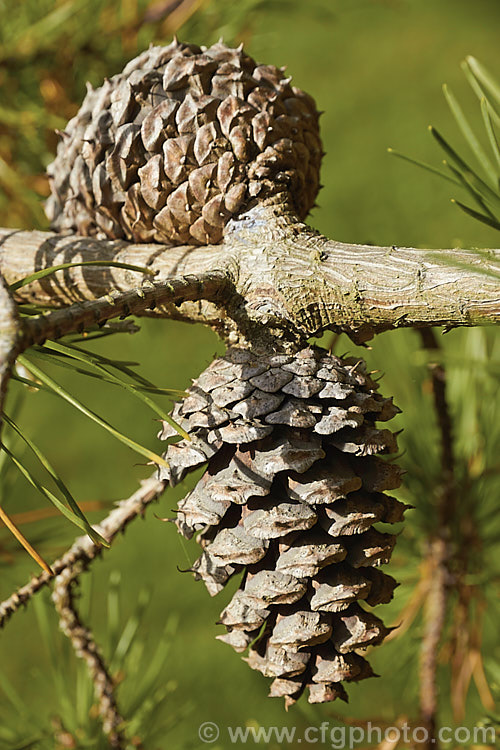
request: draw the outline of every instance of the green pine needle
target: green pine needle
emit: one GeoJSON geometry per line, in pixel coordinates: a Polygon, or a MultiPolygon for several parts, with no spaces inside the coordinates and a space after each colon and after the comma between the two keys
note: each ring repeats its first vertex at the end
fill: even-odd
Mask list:
{"type": "Polygon", "coordinates": [[[457,124],[474,155],[488,177],[495,187],[498,185],[498,175],[496,171],[477,138],[457,100],[447,86],[443,84],[443,91],[448,104],[457,124]]]}
{"type": "Polygon", "coordinates": [[[479,100],[483,122],[487,138],[493,157],[493,162],[486,152],[455,97],[446,85],[443,86],[443,93],[460,130],[484,174],[487,182],[466,161],[436,128],[428,126],[432,136],[445,153],[447,158],[444,163],[453,176],[451,177],[435,167],[390,149],[388,151],[398,157],[443,178],[464,189],[478,205],[481,210],[477,211],[457,200],[452,201],[468,215],[495,229],[500,229],[500,220],[496,217],[495,212],[500,212],[500,144],[495,128],[500,126],[500,117],[488,95],[491,95],[500,104],[500,86],[486,70],[472,57],[467,57],[461,66],[468,81],[479,100]]]}
{"type": "Polygon", "coordinates": [[[500,85],[498,82],[474,56],[467,56],[466,61],[472,73],[479,83],[485,87],[496,101],[500,105],[500,85]]]}
{"type": "Polygon", "coordinates": [[[460,182],[454,179],[444,172],[429,164],[411,157],[399,152],[392,148],[388,148],[387,150],[390,154],[421,168],[446,180],[456,185],[460,185],[460,182]]]}
{"type": "Polygon", "coordinates": [[[72,523],[87,533],[92,539],[96,543],[110,548],[110,545],[102,536],[95,532],[87,521],[84,523],[78,515],[70,511],[50,490],[46,488],[8,448],[0,441],[0,445],[16,467],[29,483],[53,505],[72,523]]]}
{"type": "Polygon", "coordinates": [[[480,213],[459,201],[455,199],[451,199],[458,207],[470,216],[495,229],[500,230],[500,223],[495,219],[493,219],[489,216],[480,213]]]}
{"type": "Polygon", "coordinates": [[[156,273],[154,270],[144,267],[116,261],[85,261],[83,262],[71,262],[58,265],[43,269],[33,273],[11,284],[9,288],[13,292],[33,282],[42,279],[59,271],[75,267],[95,266],[114,267],[142,273],[146,275],[154,276],[156,273]]]}
{"type": "MultiPolygon", "coordinates": [[[[83,363],[92,369],[100,378],[109,383],[122,387],[131,395],[139,399],[144,403],[162,419],[168,423],[184,438],[190,440],[189,434],[169,416],[167,412],[159,406],[150,398],[133,384],[131,384],[113,374],[101,362],[107,358],[100,358],[75,346],[63,344],[57,342],[47,341],[44,346],[36,350],[40,352],[51,350],[59,354],[63,355],[68,359],[83,363]]],[[[121,363],[115,366],[120,371],[135,376],[135,374],[121,363]]],[[[112,360],[107,360],[108,367],[114,366],[112,360]]],[[[92,374],[80,369],[79,372],[86,374],[92,374]]],[[[167,395],[172,395],[170,391],[167,395]]],[[[175,396],[179,393],[175,391],[175,396]]]]}
{"type": "Polygon", "coordinates": [[[460,65],[473,91],[481,102],[485,98],[491,110],[491,116],[496,126],[500,126],[500,117],[494,106],[494,104],[491,100],[474,75],[467,60],[466,60],[460,65]]]}
{"type": "MultiPolygon", "coordinates": [[[[494,128],[492,120],[494,113],[488,101],[483,97],[480,102],[482,116],[485,128],[492,151],[499,170],[500,170],[500,149],[497,137],[494,128]]],[[[500,189],[499,177],[498,173],[496,183],[500,189]]]]}
{"type": "Polygon", "coordinates": [[[492,220],[496,221],[496,218],[487,205],[483,197],[470,181],[467,175],[463,174],[449,163],[445,161],[444,163],[447,167],[457,178],[462,187],[466,190],[477,203],[484,213],[489,216],[492,220]]]}
{"type": "Polygon", "coordinates": [[[110,546],[109,542],[93,529],[62,479],[54,469],[47,458],[31,439],[26,436],[12,419],[8,415],[4,413],[3,417],[5,421],[22,439],[35,455],[38,461],[52,478],[54,482],[61,492],[69,505],[69,509],[39,483],[31,474],[25,466],[21,469],[21,464],[13,455],[10,451],[6,451],[13,461],[30,483],[34,486],[61,512],[74,524],[86,532],[95,543],[108,547],[110,546]]]}
{"type": "Polygon", "coordinates": [[[102,427],[118,440],[123,443],[136,452],[154,463],[168,468],[168,464],[165,459],[147,448],[137,443],[127,436],[123,434],[113,427],[106,421],[94,412],[83,405],[78,399],[67,392],[64,388],[36,366],[32,361],[27,359],[25,355],[21,355],[17,360],[38,379],[47,386],[55,393],[61,397],[77,409],[94,422],[102,427]]]}
{"type": "MultiPolygon", "coordinates": [[[[97,353],[93,353],[92,356],[95,361],[107,367],[111,367],[118,370],[129,377],[146,390],[176,397],[184,397],[187,395],[185,391],[173,389],[159,388],[152,382],[130,368],[130,365],[137,365],[137,362],[123,361],[112,359],[97,353]]],[[[66,346],[78,352],[87,353],[85,350],[72,343],[66,343],[66,346]]]]}
{"type": "Polygon", "coordinates": [[[432,126],[428,129],[438,143],[455,165],[457,169],[461,172],[483,197],[496,205],[500,208],[500,194],[491,189],[477,173],[474,169],[469,166],[465,161],[438,131],[432,126]]]}

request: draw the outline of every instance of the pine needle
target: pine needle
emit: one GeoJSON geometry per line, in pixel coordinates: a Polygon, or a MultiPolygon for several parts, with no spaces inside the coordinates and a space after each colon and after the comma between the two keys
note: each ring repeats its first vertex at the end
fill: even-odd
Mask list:
{"type": "Polygon", "coordinates": [[[114,437],[136,452],[145,457],[150,461],[168,468],[168,464],[165,459],[147,448],[137,443],[127,436],[123,434],[94,412],[86,407],[77,399],[69,393],[59,384],[51,378],[23,355],[18,357],[18,361],[38,379],[47,386],[55,393],[61,397],[97,424],[102,427],[114,437]]]}
{"type": "Polygon", "coordinates": [[[472,56],[467,56],[466,61],[475,77],[490,93],[496,101],[500,104],[500,86],[496,80],[477,59],[472,56]]]}
{"type": "MultiPolygon", "coordinates": [[[[500,170],[500,149],[497,137],[493,125],[492,118],[494,113],[487,99],[483,97],[480,102],[481,106],[481,111],[485,128],[490,144],[494,156],[498,167],[500,170]]],[[[497,186],[498,184],[498,173],[497,176],[497,186]]]]}
{"type": "Polygon", "coordinates": [[[4,524],[20,543],[32,558],[39,564],[41,568],[51,576],[54,576],[54,573],[48,564],[32,546],[26,538],[13,522],[0,505],[0,519],[4,524]]]}
{"type": "MultiPolygon", "coordinates": [[[[64,356],[74,368],[74,361],[82,362],[92,369],[99,377],[107,382],[122,387],[130,394],[144,403],[162,419],[172,426],[184,439],[191,440],[189,435],[170,415],[143,392],[144,388],[130,383],[118,377],[107,368],[113,367],[137,380],[135,373],[120,363],[114,364],[112,360],[96,356],[78,347],[61,344],[57,342],[47,341],[43,347],[38,348],[36,352],[46,352],[50,350],[64,356]],[[107,366],[102,364],[103,360],[107,366]]],[[[165,389],[168,395],[178,395],[179,391],[173,392],[165,389]]],[[[80,373],[91,375],[87,371],[79,369],[80,373]]],[[[152,384],[152,388],[156,390],[152,384]]]]}
{"type": "Polygon", "coordinates": [[[447,102],[464,137],[476,158],[493,184],[497,187],[498,181],[498,177],[496,171],[477,138],[457,100],[445,84],[443,90],[447,102]]]}
{"type": "Polygon", "coordinates": [[[500,207],[500,194],[491,189],[491,187],[485,183],[475,170],[470,167],[451,145],[447,141],[436,128],[430,125],[429,129],[432,135],[456,167],[483,196],[494,204],[500,207]]]}
{"type": "Polygon", "coordinates": [[[399,152],[392,148],[388,148],[387,150],[390,154],[421,168],[446,180],[453,183],[453,184],[460,185],[460,183],[441,170],[427,163],[408,156],[404,154],[399,152]]]}
{"type": "Polygon", "coordinates": [[[157,273],[153,270],[145,267],[114,261],[83,261],[81,262],[70,262],[39,270],[11,284],[9,287],[12,292],[17,290],[33,282],[42,279],[59,271],[75,267],[95,266],[114,267],[134,271],[153,276],[157,273]]]}
{"type": "Polygon", "coordinates": [[[455,174],[462,187],[467,191],[480,207],[493,221],[497,219],[488,207],[483,198],[483,197],[469,180],[466,175],[463,174],[452,165],[445,161],[444,163],[451,172],[455,174]]]}
{"type": "Polygon", "coordinates": [[[51,477],[65,498],[69,509],[36,480],[33,476],[10,451],[6,449],[7,453],[31,484],[37,489],[71,522],[86,532],[95,543],[106,547],[110,546],[109,542],[93,529],[68,489],[47,458],[42,452],[21,430],[14,421],[4,414],[5,421],[22,439],[35,455],[38,461],[51,477]]]}
{"type": "Polygon", "coordinates": [[[495,229],[500,231],[500,223],[499,221],[481,213],[476,211],[470,207],[455,199],[451,199],[453,204],[454,203],[463,211],[470,216],[495,229]]]}

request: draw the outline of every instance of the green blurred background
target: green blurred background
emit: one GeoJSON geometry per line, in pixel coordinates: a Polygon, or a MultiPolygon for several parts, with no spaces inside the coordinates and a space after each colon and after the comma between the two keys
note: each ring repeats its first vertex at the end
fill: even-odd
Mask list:
{"type": "MultiPolygon", "coordinates": [[[[440,89],[446,81],[476,124],[480,111],[458,65],[467,54],[476,56],[497,76],[500,5],[497,0],[267,0],[199,0],[151,3],[144,0],[0,0],[0,226],[47,228],[41,206],[48,187],[43,173],[56,147],[55,127],[62,129],[83,99],[86,79],[96,86],[151,43],[168,43],[175,31],[184,40],[208,45],[222,35],[227,43],[243,43],[258,61],[287,66],[295,84],[312,94],[318,103],[326,155],[322,170],[323,189],[309,222],[336,240],[427,247],[498,247],[498,233],[463,215],[450,201],[450,185],[386,154],[389,146],[439,166],[442,155],[426,129],[432,122],[462,149],[460,137],[440,89]]],[[[385,373],[381,387],[404,411],[396,420],[407,475],[400,497],[413,505],[388,572],[404,582],[382,614],[387,624],[407,623],[400,634],[372,655],[379,678],[349,687],[350,705],[309,706],[303,699],[286,714],[280,702],[266,698],[268,683],[214,636],[222,631],[215,623],[236,584],[214,599],[182,569],[196,558],[196,543],[183,543],[172,524],[162,523],[151,511],[126,532],[83,579],[81,604],[109,655],[125,626],[138,629],[123,661],[119,697],[127,717],[142,684],[151,686],[137,728],[146,748],[199,748],[198,724],[304,726],[360,720],[391,724],[418,716],[418,652],[422,630],[417,584],[426,575],[424,556],[435,526],[435,505],[439,490],[439,442],[425,353],[414,331],[380,335],[368,350],[359,349],[343,336],[336,342],[336,352],[354,352],[385,373]],[[165,641],[170,645],[161,665],[156,648],[165,641]],[[156,662],[161,666],[153,682],[147,673],[156,662]]],[[[461,505],[454,531],[468,552],[459,594],[452,594],[439,663],[441,725],[473,725],[494,713],[492,698],[499,693],[500,671],[495,656],[498,622],[498,553],[500,530],[494,512],[498,488],[498,407],[495,403],[500,365],[500,346],[494,330],[453,331],[442,338],[456,442],[461,505]]],[[[101,747],[95,715],[89,712],[85,676],[58,629],[47,595],[8,625],[0,639],[0,748],[101,747]]],[[[19,407],[18,422],[44,449],[80,502],[102,504],[87,515],[95,522],[104,515],[104,504],[129,495],[149,472],[132,453],[54,397],[30,392],[19,407]]],[[[223,347],[209,330],[168,321],[140,321],[141,333],[104,339],[94,350],[141,364],[140,371],[161,387],[185,388],[223,347]]],[[[158,451],[157,425],[143,408],[124,394],[53,368],[53,373],[82,400],[136,440],[158,451]]],[[[74,529],[62,519],[55,517],[23,524],[25,534],[50,561],[71,543],[74,529]]],[[[34,571],[34,563],[20,552],[4,528],[0,528],[0,599],[4,598],[34,571]]],[[[43,508],[43,501],[12,468],[4,471],[2,504],[11,515],[43,508]]],[[[178,500],[195,481],[192,476],[181,486],[166,492],[154,513],[169,517],[178,500]]],[[[8,406],[12,411],[23,387],[12,383],[8,406]]],[[[215,748],[233,747],[223,730],[215,748]]]]}

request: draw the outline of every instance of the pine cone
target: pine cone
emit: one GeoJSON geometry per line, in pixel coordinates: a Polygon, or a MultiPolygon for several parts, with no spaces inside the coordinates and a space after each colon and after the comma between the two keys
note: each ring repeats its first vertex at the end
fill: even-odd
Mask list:
{"type": "MultiPolygon", "coordinates": [[[[319,348],[307,348],[294,355],[259,356],[240,349],[229,349],[225,356],[214,361],[193,384],[185,400],[175,406],[172,415],[192,437],[170,445],[165,455],[170,467],[160,475],[175,485],[191,470],[207,462],[209,467],[192,492],[179,504],[176,525],[187,539],[197,532],[203,552],[192,568],[196,578],[203,580],[211,595],[218,593],[232,576],[244,571],[240,587],[220,617],[228,632],[218,637],[240,653],[248,649],[247,663],[273,679],[270,696],[283,696],[288,704],[294,702],[307,684],[311,704],[346,697],[343,681],[357,681],[373,675],[370,664],[357,652],[382,641],[388,631],[381,620],[359,603],[371,606],[390,601],[397,581],[376,569],[390,558],[396,537],[371,528],[377,522],[401,522],[406,505],[383,493],[400,485],[400,469],[375,455],[397,451],[394,433],[376,428],[374,422],[389,420],[400,410],[378,394],[362,360],[332,356],[319,348]]],[[[159,437],[166,440],[176,434],[165,422],[159,437]]]]}
{"type": "Polygon", "coordinates": [[[54,161],[48,168],[52,194],[45,207],[54,229],[99,237],[171,244],[205,244],[221,242],[225,224],[254,199],[262,200],[283,191],[300,219],[305,217],[313,205],[318,190],[321,148],[316,107],[310,96],[291,86],[283,70],[270,65],[259,65],[240,48],[231,49],[220,43],[208,48],[174,42],[166,47],[153,47],[130,62],[123,70],[94,91],[91,86],[79,112],[66,126],[54,161]]]}

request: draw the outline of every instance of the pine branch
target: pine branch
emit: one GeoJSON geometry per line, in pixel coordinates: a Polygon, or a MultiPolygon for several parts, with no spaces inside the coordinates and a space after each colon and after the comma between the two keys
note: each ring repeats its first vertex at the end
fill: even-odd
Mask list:
{"type": "Polygon", "coordinates": [[[439,744],[437,740],[439,704],[438,700],[437,677],[438,655],[445,622],[447,605],[449,580],[449,549],[445,540],[438,537],[430,542],[427,560],[431,567],[431,576],[429,589],[424,604],[424,628],[420,650],[420,666],[419,670],[420,688],[420,721],[427,731],[427,740],[423,746],[426,750],[439,749],[439,744]]]}
{"type": "MultiPolygon", "coordinates": [[[[455,462],[453,445],[452,420],[447,400],[446,385],[446,373],[442,364],[430,363],[430,368],[435,410],[440,434],[441,454],[441,485],[438,499],[436,536],[429,541],[428,561],[431,567],[430,587],[424,605],[424,630],[420,652],[420,712],[422,724],[427,728],[428,738],[425,746],[428,750],[440,748],[437,738],[439,708],[437,684],[437,673],[439,646],[443,633],[446,617],[449,590],[452,573],[451,569],[453,557],[451,533],[451,524],[456,508],[455,462]]],[[[441,349],[433,329],[419,329],[422,345],[427,349],[437,351],[441,349]]]]}
{"type": "MultiPolygon", "coordinates": [[[[16,305],[4,277],[0,273],[0,436],[3,423],[3,409],[12,368],[18,355],[22,348],[22,322],[19,317],[16,305]]],[[[0,506],[0,519],[30,555],[44,570],[46,575],[50,577],[52,573],[51,568],[32,546],[6,512],[0,506]]],[[[0,450],[6,450],[0,440],[0,450]]]]}
{"type": "MultiPolygon", "coordinates": [[[[454,483],[454,472],[455,462],[453,445],[452,422],[449,406],[447,402],[446,383],[446,373],[443,365],[432,362],[429,366],[431,374],[435,410],[441,438],[441,469],[444,482],[443,487],[444,495],[439,507],[441,525],[445,525],[454,517],[456,497],[453,491],[454,483]]],[[[420,329],[419,332],[423,346],[428,350],[440,351],[441,347],[433,330],[429,329],[420,329]]]]}
{"type": "Polygon", "coordinates": [[[54,604],[59,616],[61,630],[70,640],[77,656],[85,661],[87,666],[89,675],[93,683],[96,697],[98,701],[98,709],[105,733],[111,747],[117,750],[123,750],[128,745],[123,730],[125,721],[119,712],[115,696],[115,685],[90,629],[84,626],[81,621],[75,605],[74,589],[78,584],[78,578],[87,566],[81,561],[65,569],[56,577],[52,597],[54,604]]]}
{"type": "MultiPolygon", "coordinates": [[[[7,282],[12,284],[42,269],[72,262],[110,261],[143,267],[153,271],[156,283],[188,275],[196,275],[218,270],[226,271],[225,248],[221,245],[197,247],[174,247],[158,244],[135,244],[120,240],[98,240],[94,238],[37,231],[20,231],[0,228],[0,272],[4,269],[7,282]]],[[[77,302],[92,301],[111,293],[132,292],[141,287],[144,279],[143,273],[122,268],[111,268],[102,266],[71,267],[19,288],[16,292],[17,301],[56,308],[66,307],[77,302]]]]}
{"type": "Polygon", "coordinates": [[[12,367],[14,363],[20,347],[21,331],[21,324],[16,306],[4,277],[0,273],[0,429],[3,410],[4,401],[7,391],[7,387],[12,367]]]}
{"type": "Polygon", "coordinates": [[[82,332],[87,329],[116,317],[123,318],[130,315],[139,315],[158,306],[188,301],[208,300],[213,301],[228,294],[230,286],[229,280],[223,272],[215,272],[169,279],[162,282],[144,284],[140,287],[130,291],[114,291],[104,297],[72,305],[68,308],[51,312],[44,315],[30,317],[23,320],[22,346],[23,350],[34,344],[40,344],[49,339],[55,339],[76,331],[82,332]]]}
{"type": "MultiPolygon", "coordinates": [[[[159,281],[192,274],[221,274],[221,288],[217,298],[219,320],[231,318],[235,329],[248,339],[255,338],[256,327],[281,339],[285,329],[291,337],[304,339],[328,329],[346,332],[357,341],[367,340],[379,332],[398,327],[467,326],[500,322],[500,250],[476,251],[444,251],[353,245],[328,240],[300,222],[282,204],[256,206],[229,224],[222,244],[199,247],[170,247],[57,235],[53,233],[0,231],[0,269],[11,283],[41,268],[69,261],[116,260],[156,270],[159,281]],[[222,276],[229,280],[224,288],[222,276]]],[[[140,284],[138,273],[122,269],[84,268],[59,272],[56,280],[36,282],[18,290],[16,299],[53,307],[66,306],[77,301],[94,300],[112,292],[134,291],[140,284]]],[[[181,305],[182,319],[201,321],[199,305],[181,305]]],[[[161,317],[176,317],[179,308],[159,305],[154,313],[161,317]]],[[[135,301],[136,314],[151,314],[151,310],[135,301]]],[[[213,325],[213,307],[206,321],[213,325]]]]}
{"type": "MultiPolygon", "coordinates": [[[[131,496],[127,499],[119,502],[102,522],[95,527],[96,531],[111,542],[119,532],[123,532],[128,524],[144,512],[148,505],[157,499],[164,490],[165,484],[153,476],[141,483],[141,487],[131,496]]],[[[73,570],[77,566],[90,564],[101,552],[103,548],[96,544],[87,536],[83,536],[76,539],[70,549],[51,566],[54,573],[57,577],[66,570],[73,570]]],[[[44,572],[32,579],[0,604],[0,627],[3,627],[13,614],[30,601],[33,595],[50,583],[51,577],[48,573],[44,572]]]]}

